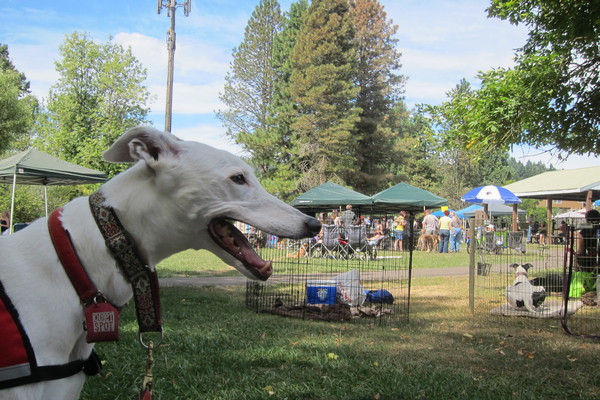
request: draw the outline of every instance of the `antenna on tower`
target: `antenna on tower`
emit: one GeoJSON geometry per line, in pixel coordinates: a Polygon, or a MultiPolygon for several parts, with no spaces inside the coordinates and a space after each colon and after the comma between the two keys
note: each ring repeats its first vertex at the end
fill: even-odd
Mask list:
{"type": "Polygon", "coordinates": [[[177,8],[183,8],[185,17],[189,16],[191,9],[191,0],[186,0],[183,2],[178,2],[175,0],[157,0],[157,13],[160,14],[163,8],[167,9],[167,15],[170,19],[170,28],[167,32],[168,66],[166,103],[165,122],[165,131],[171,132],[172,111],[173,89],[173,80],[174,56],[176,44],[175,23],[175,12],[177,8]]]}

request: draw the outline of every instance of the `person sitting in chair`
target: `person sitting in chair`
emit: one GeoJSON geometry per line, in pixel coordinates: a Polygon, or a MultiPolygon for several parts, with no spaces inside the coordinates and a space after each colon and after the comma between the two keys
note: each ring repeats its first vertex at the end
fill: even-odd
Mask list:
{"type": "Polygon", "coordinates": [[[367,239],[370,246],[377,246],[379,243],[384,237],[383,233],[380,231],[376,231],[374,235],[371,237],[367,239]]]}

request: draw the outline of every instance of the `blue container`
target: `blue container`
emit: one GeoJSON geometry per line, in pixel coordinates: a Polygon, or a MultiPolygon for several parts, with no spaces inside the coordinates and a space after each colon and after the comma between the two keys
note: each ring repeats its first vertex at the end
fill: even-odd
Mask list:
{"type": "Polygon", "coordinates": [[[308,304],[324,304],[331,305],[335,304],[336,300],[336,280],[308,280],[306,286],[306,295],[308,304]]]}

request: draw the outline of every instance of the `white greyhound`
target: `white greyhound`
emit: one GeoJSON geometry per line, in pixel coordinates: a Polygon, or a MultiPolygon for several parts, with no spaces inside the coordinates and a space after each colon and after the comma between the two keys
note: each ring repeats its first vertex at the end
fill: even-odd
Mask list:
{"type": "MultiPolygon", "coordinates": [[[[104,205],[114,210],[124,229],[135,244],[141,259],[152,268],[163,259],[187,249],[207,249],[250,278],[267,279],[272,271],[271,263],[263,260],[250,248],[239,232],[224,220],[238,220],[277,236],[292,238],[315,236],[320,231],[320,223],[267,193],[262,187],[248,165],[234,155],[196,142],[182,141],[171,135],[148,127],[137,127],[126,132],[104,155],[106,161],[136,163],[132,167],[105,183],[99,190],[105,199],[104,205]]],[[[93,344],[87,343],[83,326],[84,316],[80,299],[60,263],[49,234],[48,221],[44,217],[14,235],[0,238],[0,290],[17,311],[22,329],[26,332],[38,366],[60,365],[87,359],[93,351],[93,344]]],[[[65,205],[61,217],[62,225],[69,234],[78,257],[94,284],[113,305],[124,306],[132,296],[132,288],[106,246],[105,241],[95,221],[86,197],[80,197],[65,205]]],[[[86,375],[80,372],[66,378],[30,383],[0,390],[0,399],[78,399],[86,375]]],[[[3,369],[0,358],[0,376],[11,373],[10,366],[3,369]]]]}

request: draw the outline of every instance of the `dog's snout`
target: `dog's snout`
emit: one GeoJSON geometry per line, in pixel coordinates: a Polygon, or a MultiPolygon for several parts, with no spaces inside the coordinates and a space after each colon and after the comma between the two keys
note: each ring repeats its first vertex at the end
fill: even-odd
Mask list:
{"type": "Polygon", "coordinates": [[[305,223],[308,230],[311,234],[311,236],[315,236],[320,232],[321,228],[322,225],[320,221],[315,218],[311,217],[308,217],[305,223]]]}

